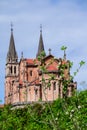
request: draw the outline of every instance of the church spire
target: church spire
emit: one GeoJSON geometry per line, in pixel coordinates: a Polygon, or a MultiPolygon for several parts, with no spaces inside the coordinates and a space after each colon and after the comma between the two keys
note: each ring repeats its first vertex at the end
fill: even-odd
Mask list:
{"type": "Polygon", "coordinates": [[[10,40],[9,49],[7,55],[7,62],[17,62],[18,58],[15,46],[13,32],[13,24],[11,22],[11,35],[10,40]]]}
{"type": "Polygon", "coordinates": [[[40,37],[39,42],[38,51],[36,57],[37,58],[41,53],[43,50],[45,53],[44,47],[42,35],[42,25],[40,25],[40,37]]]}

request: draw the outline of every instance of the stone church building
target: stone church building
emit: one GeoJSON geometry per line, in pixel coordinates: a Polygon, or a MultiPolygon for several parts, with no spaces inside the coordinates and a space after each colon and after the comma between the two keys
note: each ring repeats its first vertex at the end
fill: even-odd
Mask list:
{"type": "MultiPolygon", "coordinates": [[[[51,53],[51,49],[49,49],[49,54],[47,55],[45,54],[42,58],[41,57],[41,52],[45,51],[44,46],[42,35],[42,27],[40,30],[40,35],[38,49],[36,56],[36,58],[32,59],[33,58],[29,59],[23,57],[23,52],[19,62],[17,52],[15,46],[14,38],[13,33],[13,28],[11,28],[11,34],[9,47],[6,60],[6,65],[5,70],[6,68],[5,77],[5,104],[25,103],[30,103],[38,101],[51,101],[55,100],[60,97],[61,99],[63,96],[63,87],[62,83],[63,79],[61,79],[60,71],[59,70],[59,66],[63,64],[66,64],[66,66],[64,70],[64,77],[67,81],[69,79],[70,75],[69,61],[66,59],[66,55],[64,53],[64,58],[54,58],[54,57],[51,53]],[[38,56],[39,57],[42,59],[39,60],[38,56]],[[42,68],[44,69],[41,69],[42,68]]],[[[75,90],[77,86],[76,82],[71,81],[67,88],[67,96],[72,96],[73,91],[75,90]]]]}

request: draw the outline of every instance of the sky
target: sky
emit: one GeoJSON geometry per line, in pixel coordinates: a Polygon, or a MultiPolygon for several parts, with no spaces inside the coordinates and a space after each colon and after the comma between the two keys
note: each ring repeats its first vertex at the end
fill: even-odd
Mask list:
{"type": "Polygon", "coordinates": [[[60,48],[64,45],[65,46],[67,46],[66,55],[67,55],[67,59],[72,61],[74,64],[72,70],[71,68],[71,73],[73,76],[73,72],[79,67],[79,63],[81,60],[85,61],[85,65],[81,68],[79,72],[74,79],[74,81],[77,81],[78,90],[80,90],[87,89],[87,79],[86,81],[87,75],[87,0],[7,0],[0,0],[0,46],[1,44],[0,51],[0,98],[3,104],[4,102],[4,92],[5,74],[5,70],[6,58],[9,46],[11,31],[11,21],[13,24],[13,31],[16,49],[18,54],[19,59],[20,61],[21,53],[23,50],[24,58],[35,58],[36,56],[39,41],[40,31],[40,24],[42,24],[42,32],[43,38],[46,54],[48,54],[48,49],[50,48],[52,49],[51,53],[56,57],[58,58],[63,57],[63,53],[60,48]]]}

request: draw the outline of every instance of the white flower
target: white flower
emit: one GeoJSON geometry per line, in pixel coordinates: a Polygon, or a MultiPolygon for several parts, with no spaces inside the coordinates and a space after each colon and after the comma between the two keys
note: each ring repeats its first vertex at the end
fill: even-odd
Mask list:
{"type": "Polygon", "coordinates": [[[66,112],[66,115],[70,114],[68,113],[70,112],[66,112]]]}
{"type": "Polygon", "coordinates": [[[72,118],[72,114],[70,114],[70,118],[72,118]]]}
{"type": "Polygon", "coordinates": [[[79,109],[82,107],[79,105],[78,108],[79,109]]]}
{"type": "Polygon", "coordinates": [[[55,120],[57,121],[58,119],[56,116],[55,120]]]}
{"type": "Polygon", "coordinates": [[[73,113],[74,111],[72,108],[71,112],[73,113]]]}

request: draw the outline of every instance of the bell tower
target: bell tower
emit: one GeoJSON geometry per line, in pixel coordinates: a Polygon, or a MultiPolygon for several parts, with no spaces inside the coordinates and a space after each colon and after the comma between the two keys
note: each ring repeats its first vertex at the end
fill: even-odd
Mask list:
{"type": "Polygon", "coordinates": [[[9,49],[7,55],[6,61],[6,65],[5,80],[5,104],[11,103],[12,102],[13,90],[13,84],[15,80],[17,80],[19,72],[19,68],[18,57],[15,46],[14,38],[13,33],[13,26],[11,23],[11,33],[10,40],[9,49]]]}

